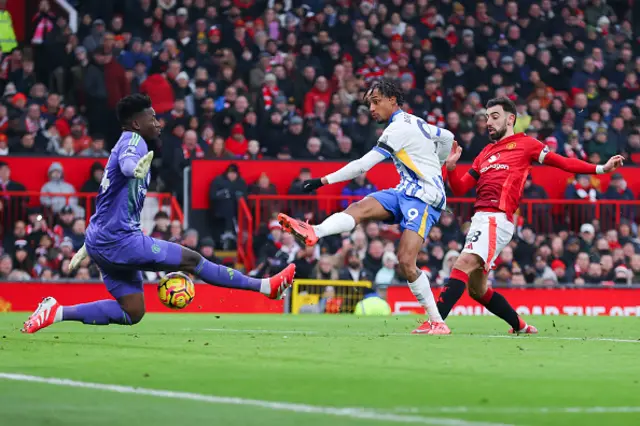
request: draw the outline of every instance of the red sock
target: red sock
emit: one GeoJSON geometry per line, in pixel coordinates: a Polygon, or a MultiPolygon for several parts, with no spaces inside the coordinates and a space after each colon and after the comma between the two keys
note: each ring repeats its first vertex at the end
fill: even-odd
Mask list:
{"type": "Polygon", "coordinates": [[[527,324],[526,323],[522,318],[518,316],[519,324],[519,329],[514,331],[519,331],[524,329],[525,328],[527,324]]]}
{"type": "Polygon", "coordinates": [[[468,274],[458,269],[454,268],[451,272],[449,280],[458,280],[462,282],[466,286],[469,280],[469,278],[468,274]]]}
{"type": "Polygon", "coordinates": [[[488,305],[494,293],[493,289],[489,287],[484,295],[478,299],[478,303],[479,302],[484,305],[488,305]]]}

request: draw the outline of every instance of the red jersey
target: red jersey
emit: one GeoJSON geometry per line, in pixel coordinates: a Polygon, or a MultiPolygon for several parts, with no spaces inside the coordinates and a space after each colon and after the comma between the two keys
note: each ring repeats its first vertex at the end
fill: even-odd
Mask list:
{"type": "Polygon", "coordinates": [[[549,153],[549,149],[543,143],[522,133],[518,133],[494,143],[487,145],[475,159],[469,172],[477,181],[477,195],[474,207],[476,211],[498,211],[506,213],[508,219],[512,222],[514,212],[518,209],[527,175],[530,171],[532,162],[543,163],[545,156],[549,153]]]}

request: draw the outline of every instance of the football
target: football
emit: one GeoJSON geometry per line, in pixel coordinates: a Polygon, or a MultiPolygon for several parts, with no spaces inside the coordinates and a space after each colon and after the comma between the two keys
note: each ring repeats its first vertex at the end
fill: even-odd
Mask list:
{"type": "Polygon", "coordinates": [[[166,306],[172,309],[182,309],[189,305],[193,300],[195,296],[195,289],[193,281],[185,274],[181,272],[171,272],[164,276],[160,281],[158,285],[158,295],[161,302],[166,306]]]}

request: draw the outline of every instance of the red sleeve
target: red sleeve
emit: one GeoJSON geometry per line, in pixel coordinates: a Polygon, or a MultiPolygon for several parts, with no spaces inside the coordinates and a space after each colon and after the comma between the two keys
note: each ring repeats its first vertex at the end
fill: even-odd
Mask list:
{"type": "Polygon", "coordinates": [[[478,174],[474,167],[476,165],[474,160],[474,164],[470,170],[466,173],[462,172],[460,168],[457,168],[452,171],[448,171],[448,180],[452,190],[455,196],[462,196],[468,192],[476,183],[478,174]]]}
{"type": "Polygon", "coordinates": [[[584,161],[573,158],[567,158],[552,152],[548,152],[543,158],[543,164],[558,168],[571,173],[596,174],[596,165],[588,163],[584,161]]]}
{"type": "Polygon", "coordinates": [[[534,162],[542,164],[546,155],[550,152],[547,146],[541,142],[534,138],[528,137],[529,141],[527,145],[529,148],[529,156],[530,162],[534,162]]]}
{"type": "Polygon", "coordinates": [[[483,149],[475,158],[470,169],[469,168],[469,172],[476,181],[479,179],[480,173],[480,163],[479,159],[483,157],[485,150],[483,149]]]}

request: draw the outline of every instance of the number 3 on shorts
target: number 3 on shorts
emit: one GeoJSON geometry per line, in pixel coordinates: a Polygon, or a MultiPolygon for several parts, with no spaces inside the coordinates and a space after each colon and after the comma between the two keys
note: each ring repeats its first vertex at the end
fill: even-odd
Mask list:
{"type": "Polygon", "coordinates": [[[467,237],[467,241],[474,242],[474,243],[477,242],[481,234],[481,231],[475,231],[473,234],[467,237]]]}

